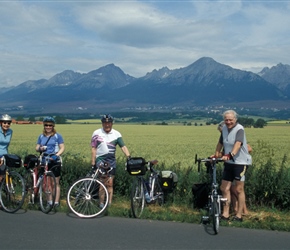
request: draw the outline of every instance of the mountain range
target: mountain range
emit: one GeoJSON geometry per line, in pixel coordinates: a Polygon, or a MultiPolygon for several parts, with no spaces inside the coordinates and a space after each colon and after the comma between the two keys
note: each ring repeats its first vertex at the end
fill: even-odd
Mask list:
{"type": "Polygon", "coordinates": [[[113,64],[109,64],[87,73],[80,73],[70,70],[66,70],[53,76],[49,79],[30,80],[11,88],[2,89],[0,93],[0,109],[11,112],[49,113],[102,112],[113,110],[122,110],[146,108],[165,109],[185,109],[194,107],[223,106],[254,108],[290,108],[290,66],[279,63],[271,68],[266,67],[260,72],[256,74],[252,72],[240,70],[217,62],[213,59],[208,57],[203,57],[186,67],[172,70],[166,67],[150,72],[142,77],[136,78],[125,73],[118,67],[113,64]]]}

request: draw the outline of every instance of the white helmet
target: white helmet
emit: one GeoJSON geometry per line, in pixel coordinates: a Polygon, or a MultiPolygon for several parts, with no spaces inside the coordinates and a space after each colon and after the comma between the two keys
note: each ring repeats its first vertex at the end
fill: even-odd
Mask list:
{"type": "Polygon", "coordinates": [[[9,114],[5,114],[0,117],[0,121],[10,121],[11,123],[12,119],[11,116],[7,115],[9,114]]]}

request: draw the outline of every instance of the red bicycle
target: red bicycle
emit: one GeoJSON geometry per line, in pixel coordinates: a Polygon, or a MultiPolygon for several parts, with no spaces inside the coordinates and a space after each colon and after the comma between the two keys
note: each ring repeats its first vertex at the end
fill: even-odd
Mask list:
{"type": "Polygon", "coordinates": [[[24,166],[26,169],[25,181],[26,185],[26,190],[29,198],[28,205],[34,205],[38,199],[41,211],[45,213],[49,213],[53,209],[56,195],[56,178],[51,170],[55,167],[59,167],[61,164],[61,159],[60,162],[56,162],[54,166],[48,169],[48,163],[51,162],[51,157],[56,154],[50,154],[42,153],[39,157],[35,155],[26,155],[24,162],[24,166]]]}

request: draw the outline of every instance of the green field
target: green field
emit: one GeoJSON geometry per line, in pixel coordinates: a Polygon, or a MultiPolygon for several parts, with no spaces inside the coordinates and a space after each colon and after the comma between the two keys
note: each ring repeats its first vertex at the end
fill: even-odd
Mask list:
{"type": "MultiPolygon", "coordinates": [[[[179,163],[183,167],[193,166],[195,153],[200,157],[206,157],[214,153],[215,148],[219,135],[215,125],[203,126],[186,126],[180,125],[172,126],[150,125],[142,125],[120,124],[116,123],[113,127],[120,131],[126,144],[130,151],[132,156],[141,156],[148,160],[155,159],[169,167],[179,163]]],[[[276,126],[272,125],[261,129],[255,128],[246,128],[247,139],[253,149],[253,164],[263,161],[264,156],[268,156],[269,150],[264,151],[264,147],[271,148],[271,153],[276,161],[280,161],[284,154],[288,155],[290,151],[290,125],[281,126],[281,124],[276,126]]],[[[56,125],[56,130],[63,135],[65,142],[66,149],[64,157],[66,153],[77,155],[90,161],[90,142],[93,131],[101,126],[101,124],[70,124],[62,125],[56,125]]],[[[16,153],[22,156],[28,153],[35,153],[35,148],[37,137],[42,131],[42,125],[19,125],[13,124],[11,127],[14,131],[12,140],[9,149],[10,153],[16,153]]],[[[117,156],[122,156],[121,150],[117,150],[117,156]]]]}

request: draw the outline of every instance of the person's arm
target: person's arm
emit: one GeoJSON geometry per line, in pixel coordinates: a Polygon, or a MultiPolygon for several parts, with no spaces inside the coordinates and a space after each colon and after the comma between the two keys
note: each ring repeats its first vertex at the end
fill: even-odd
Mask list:
{"type": "Polygon", "coordinates": [[[95,165],[96,161],[96,157],[97,149],[94,147],[92,147],[91,152],[91,164],[92,166],[95,165]]]}
{"type": "Polygon", "coordinates": [[[59,156],[64,152],[65,148],[65,147],[64,143],[60,143],[62,144],[59,144],[59,151],[55,154],[58,156],[59,156]]]}
{"type": "Polygon", "coordinates": [[[122,146],[124,147],[121,147],[121,149],[127,158],[131,157],[130,156],[130,154],[128,148],[126,146],[122,146]]]}

